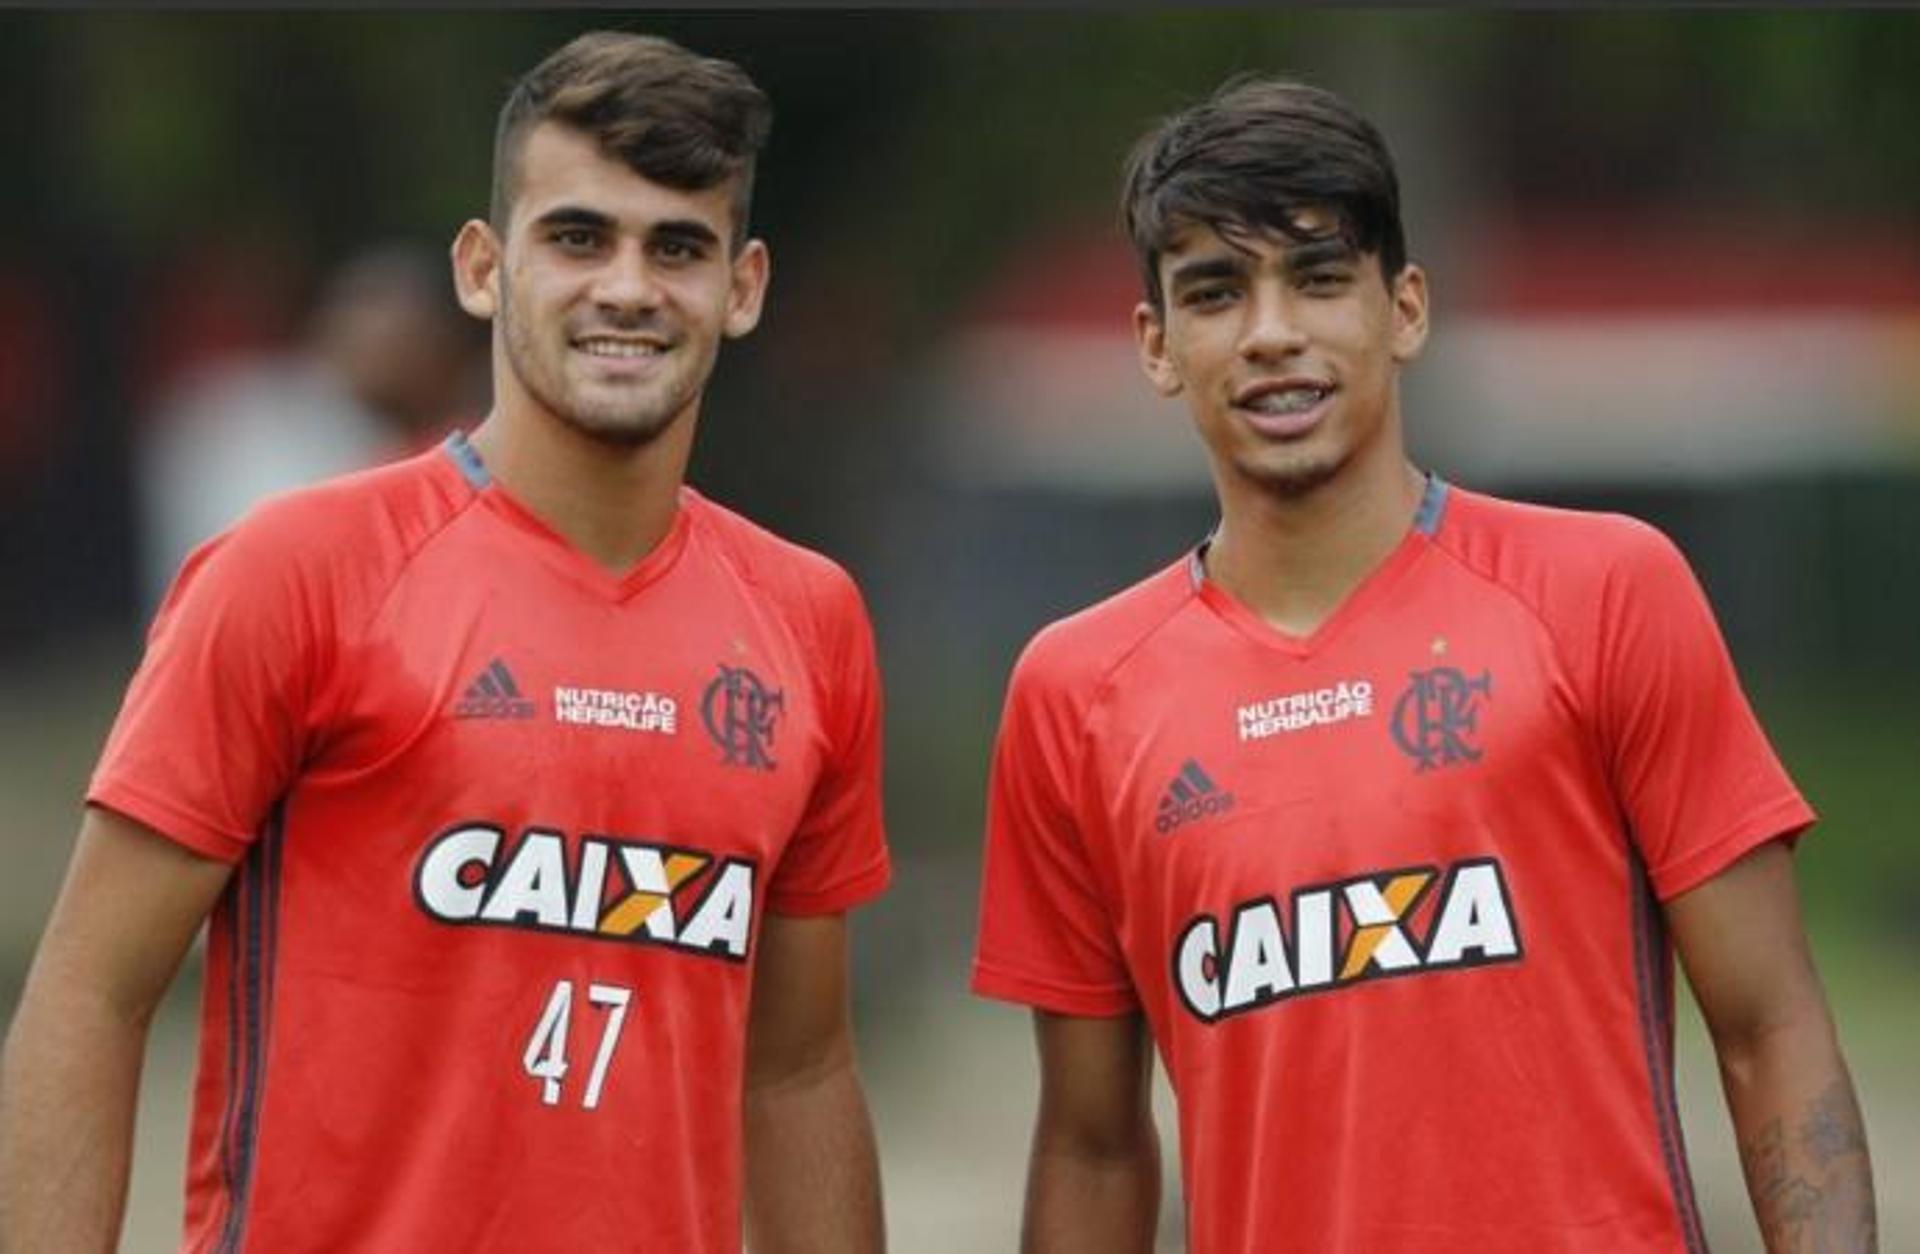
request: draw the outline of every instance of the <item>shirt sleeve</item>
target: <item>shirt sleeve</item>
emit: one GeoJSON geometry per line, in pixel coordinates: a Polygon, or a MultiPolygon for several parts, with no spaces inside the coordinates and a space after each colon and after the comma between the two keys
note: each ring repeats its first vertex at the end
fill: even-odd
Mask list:
{"type": "Polygon", "coordinates": [[[1014,668],[991,765],[982,892],[972,988],[978,994],[1066,1014],[1108,1017],[1132,1012],[1139,1004],[1106,902],[1101,895],[1073,802],[1081,723],[1070,698],[1044,681],[1032,646],[1014,668]]]}
{"type": "Polygon", "coordinates": [[[769,886],[768,909],[784,915],[834,914],[878,896],[890,881],[891,865],[885,838],[882,799],[882,698],[873,635],[864,603],[852,579],[836,569],[824,619],[828,642],[822,654],[829,669],[814,689],[822,694],[823,716],[832,740],[825,765],[803,818],[777,864],[769,886]]]}
{"type": "Polygon", "coordinates": [[[147,644],[89,785],[87,802],[121,813],[203,855],[235,863],[247,853],[307,752],[309,695],[314,682],[313,609],[293,569],[294,539],[255,515],[190,554],[152,621],[147,644]]]}
{"type": "Polygon", "coordinates": [[[1816,817],[1785,772],[1746,699],[1706,596],[1678,549],[1663,534],[1642,525],[1624,559],[1612,572],[1602,603],[1599,687],[1600,723],[1614,785],[1658,896],[1665,901],[1707,880],[1756,846],[1775,838],[1795,839],[1816,817]]]}

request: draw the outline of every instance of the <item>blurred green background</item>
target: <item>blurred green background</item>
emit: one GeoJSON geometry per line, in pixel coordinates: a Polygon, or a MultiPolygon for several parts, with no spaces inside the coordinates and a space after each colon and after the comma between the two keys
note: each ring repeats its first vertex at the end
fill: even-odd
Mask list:
{"type": "MultiPolygon", "coordinates": [[[[983,12],[783,10],[643,13],[0,13],[0,826],[0,989],[10,1007],[70,846],[84,780],[136,659],[148,611],[142,447],[180,392],[211,369],[298,350],[329,276],[366,245],[401,240],[441,253],[461,220],[485,208],[493,115],[510,80],[574,32],[600,25],[650,31],[742,63],[774,99],[777,120],[756,188],[755,229],[772,243],[775,279],[762,329],[722,355],[692,476],[705,492],[841,559],[862,582],[874,614],[888,690],[888,811],[900,868],[894,892],[857,919],[860,1028],[882,1142],[894,1246],[908,1253],[1012,1248],[1033,1086],[1024,1015],[965,996],[987,746],[1013,653],[1037,626],[1160,566],[1204,534],[1213,512],[1197,444],[1137,379],[1125,330],[1136,283],[1113,209],[1120,157],[1145,125],[1241,69],[1298,74],[1344,93],[1379,123],[1399,159],[1411,249],[1435,279],[1435,338],[1405,384],[1410,435],[1422,463],[1465,485],[1529,499],[1631,511],[1669,530],[1695,563],[1779,753],[1823,816],[1798,858],[1810,925],[1867,1109],[1888,1250],[1920,1248],[1920,1077],[1912,1066],[1920,1008],[1920,360],[1920,14],[1881,10],[983,12]]],[[[174,1241],[196,963],[161,1017],[146,1085],[126,1249],[162,1251],[174,1241]]],[[[1682,1101],[1709,1230],[1722,1250],[1758,1249],[1698,1019],[1682,1016],[1682,1101]]],[[[448,421],[471,423],[486,405],[470,379],[448,421]]],[[[1170,1170],[1167,1249],[1180,1231],[1170,1170]]]]}

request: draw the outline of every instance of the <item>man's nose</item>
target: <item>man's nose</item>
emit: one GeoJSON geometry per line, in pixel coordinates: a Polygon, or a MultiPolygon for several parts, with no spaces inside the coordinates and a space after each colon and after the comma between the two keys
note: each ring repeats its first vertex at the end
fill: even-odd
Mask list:
{"type": "Polygon", "coordinates": [[[1239,345],[1242,356],[1252,359],[1280,356],[1299,351],[1306,346],[1306,337],[1299,318],[1298,302],[1281,281],[1255,283],[1249,294],[1239,345]]]}
{"type": "Polygon", "coordinates": [[[596,276],[592,294],[597,304],[621,312],[639,312],[656,307],[660,301],[661,289],[642,242],[628,239],[613,250],[596,276]]]}

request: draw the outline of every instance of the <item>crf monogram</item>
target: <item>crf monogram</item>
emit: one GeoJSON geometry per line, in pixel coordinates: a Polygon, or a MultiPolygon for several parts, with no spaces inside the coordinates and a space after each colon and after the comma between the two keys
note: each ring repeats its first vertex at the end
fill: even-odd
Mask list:
{"type": "Polygon", "coordinates": [[[720,675],[707,686],[702,699],[702,719],[709,734],[723,751],[723,764],[771,771],[777,764],[769,753],[776,720],[784,711],[784,690],[768,690],[759,678],[747,668],[719,665],[720,675]]]}
{"type": "Polygon", "coordinates": [[[1442,666],[1412,674],[1410,686],[1396,702],[1391,731],[1396,744],[1417,762],[1420,771],[1462,762],[1478,762],[1482,751],[1467,741],[1467,734],[1477,732],[1477,696],[1490,697],[1490,672],[1485,671],[1476,679],[1470,679],[1458,668],[1442,666]]]}

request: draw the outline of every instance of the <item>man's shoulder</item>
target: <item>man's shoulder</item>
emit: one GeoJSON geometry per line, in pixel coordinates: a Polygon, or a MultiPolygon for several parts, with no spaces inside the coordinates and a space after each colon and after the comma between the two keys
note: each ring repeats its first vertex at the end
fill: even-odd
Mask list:
{"type": "Polygon", "coordinates": [[[1015,665],[1015,682],[1024,687],[1041,687],[1060,693],[1089,697],[1157,634],[1158,630],[1190,603],[1194,595],[1191,554],[1109,596],[1046,624],[1028,641],[1015,665]]]}
{"type": "Polygon", "coordinates": [[[1468,567],[1541,607],[1599,595],[1611,580],[1648,568],[1685,564],[1675,543],[1653,524],[1623,513],[1538,504],[1455,488],[1436,542],[1468,567]]]}
{"type": "Polygon", "coordinates": [[[721,556],[745,579],[771,595],[811,599],[823,593],[853,588],[853,578],[839,562],[815,549],[780,534],[741,513],[706,496],[689,486],[683,489],[684,506],[694,512],[695,524],[713,540],[721,556]]]}
{"type": "Polygon", "coordinates": [[[1538,503],[1456,487],[1451,488],[1450,518],[1460,524],[1459,531],[1478,540],[1504,543],[1536,552],[1559,552],[1571,557],[1575,552],[1599,550],[1604,558],[1657,540],[1661,533],[1650,523],[1625,513],[1538,503]]]}
{"type": "Polygon", "coordinates": [[[249,509],[234,525],[207,542],[188,560],[188,569],[203,565],[225,569],[228,579],[342,583],[342,574],[352,573],[351,583],[378,582],[402,568],[408,559],[464,509],[474,495],[451,466],[442,465],[444,452],[437,449],[272,495],[249,509]]]}

